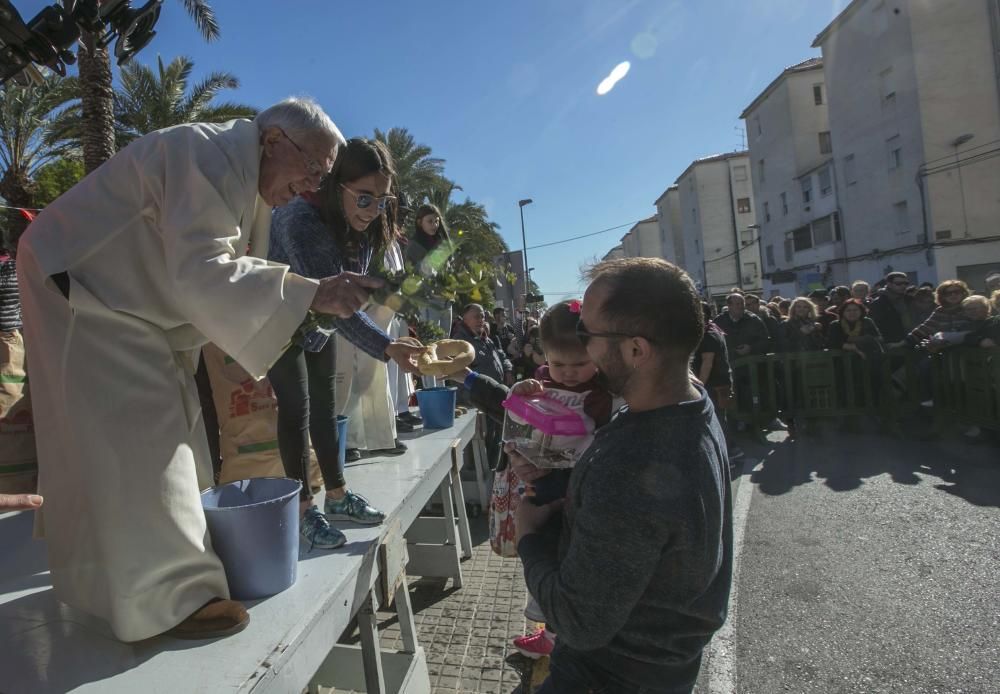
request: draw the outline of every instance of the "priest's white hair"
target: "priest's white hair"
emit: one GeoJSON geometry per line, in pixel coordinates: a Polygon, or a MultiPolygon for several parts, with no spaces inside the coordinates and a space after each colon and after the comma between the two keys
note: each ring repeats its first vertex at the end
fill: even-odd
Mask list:
{"type": "Polygon", "coordinates": [[[336,125],[316,101],[308,97],[290,97],[258,113],[254,120],[261,131],[269,127],[279,127],[291,139],[297,141],[322,137],[339,146],[346,146],[346,140],[336,125]]]}

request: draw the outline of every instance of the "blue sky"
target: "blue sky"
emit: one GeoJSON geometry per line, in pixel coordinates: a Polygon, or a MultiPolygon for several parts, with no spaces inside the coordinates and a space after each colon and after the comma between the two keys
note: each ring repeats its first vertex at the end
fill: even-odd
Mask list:
{"type": "MultiPolygon", "coordinates": [[[[740,148],[739,113],[785,67],[818,53],[809,46],[815,36],[846,4],[846,0],[436,0],[357,3],[338,0],[213,0],[223,37],[212,45],[203,43],[178,0],[165,0],[156,38],[138,57],[144,62],[186,54],[195,60],[197,77],[215,69],[236,73],[243,85],[227,98],[263,107],[290,94],[314,95],[348,136],[370,134],[374,128],[405,127],[447,161],[446,173],[486,207],[512,249],[522,246],[517,201],[528,196],[536,202],[524,210],[532,275],[551,302],[579,289],[579,266],[614,247],[628,227],[584,240],[531,251],[531,246],[616,226],[655,214],[654,201],[695,158],[740,148]],[[597,96],[596,87],[615,65],[629,59],[631,71],[608,95],[597,96]]],[[[44,2],[17,2],[22,14],[30,17],[44,2]]]]}

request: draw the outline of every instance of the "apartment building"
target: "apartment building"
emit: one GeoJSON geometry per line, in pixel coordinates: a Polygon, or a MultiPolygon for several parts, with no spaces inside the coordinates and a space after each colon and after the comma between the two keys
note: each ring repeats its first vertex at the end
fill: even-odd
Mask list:
{"type": "MultiPolygon", "coordinates": [[[[834,154],[833,183],[840,215],[845,274],[834,271],[830,278],[876,280],[891,270],[908,272],[915,282],[936,282],[956,276],[981,289],[985,275],[1000,266],[1000,0],[854,0],[817,37],[812,46],[821,49],[829,107],[829,130],[834,154]]],[[[793,241],[793,266],[800,265],[793,241]]]]}
{"type": "Polygon", "coordinates": [[[659,221],[655,215],[636,223],[621,239],[621,246],[626,257],[647,257],[664,258],[659,221]]]}
{"type": "Polygon", "coordinates": [[[811,58],[785,69],[746,108],[740,116],[745,123],[748,140],[756,215],[764,270],[763,291],[765,295],[797,296],[817,288],[848,282],[844,248],[844,236],[840,221],[833,145],[828,118],[828,98],[822,58],[811,58]]]}
{"type": "Polygon", "coordinates": [[[761,290],[760,252],[753,208],[753,186],[748,152],[742,151],[711,156],[694,161],[677,180],[683,243],[684,266],[706,297],[722,298],[733,286],[756,292],[761,290]]]}
{"type": "Polygon", "coordinates": [[[664,259],[685,268],[685,260],[681,209],[679,198],[679,187],[675,184],[669,187],[654,203],[657,210],[657,217],[660,229],[661,241],[661,247],[664,259]]]}

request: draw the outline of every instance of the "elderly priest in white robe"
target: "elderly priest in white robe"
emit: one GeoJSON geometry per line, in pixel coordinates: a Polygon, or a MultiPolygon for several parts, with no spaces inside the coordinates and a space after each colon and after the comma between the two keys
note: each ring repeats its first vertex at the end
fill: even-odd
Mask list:
{"type": "Polygon", "coordinates": [[[329,117],[310,100],[289,99],[260,113],[255,120],[177,126],[139,138],[42,211],[20,240],[18,265],[39,457],[39,492],[46,497],[37,528],[46,540],[55,595],[71,606],[108,620],[116,637],[133,642],[166,632],[184,638],[208,638],[237,632],[247,624],[248,614],[240,603],[229,600],[226,577],[209,539],[198,490],[211,484],[208,451],[193,374],[201,344],[213,341],[256,377],[263,377],[311,309],[348,318],[381,282],[348,273],[317,281],[291,274],[286,267],[246,255],[267,252],[271,207],[287,203],[299,192],[316,189],[345,140],[329,117]]]}

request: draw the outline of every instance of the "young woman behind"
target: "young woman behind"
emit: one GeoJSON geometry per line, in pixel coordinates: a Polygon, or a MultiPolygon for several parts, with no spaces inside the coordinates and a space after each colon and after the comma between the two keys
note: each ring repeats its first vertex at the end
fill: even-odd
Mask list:
{"type": "MultiPolygon", "coordinates": [[[[346,543],[345,535],[328,523],[330,518],[366,524],[379,524],[385,517],[364,498],[348,489],[339,459],[339,440],[336,423],[335,384],[336,344],[329,331],[315,329],[294,342],[267,373],[278,403],[278,437],[280,453],[286,475],[302,482],[300,533],[314,548],[333,549],[346,543]],[[307,472],[310,439],[315,450],[326,488],[323,512],[313,505],[307,472]]],[[[316,194],[298,198],[273,213],[268,259],[289,265],[292,271],[312,279],[335,275],[346,270],[367,274],[383,257],[392,233],[384,217],[394,170],[391,156],[381,143],[356,137],[339,150],[337,160],[316,194]]],[[[376,360],[394,359],[406,371],[415,371],[413,347],[392,340],[364,314],[358,311],[352,318],[335,320],[338,333],[376,360]]]]}

